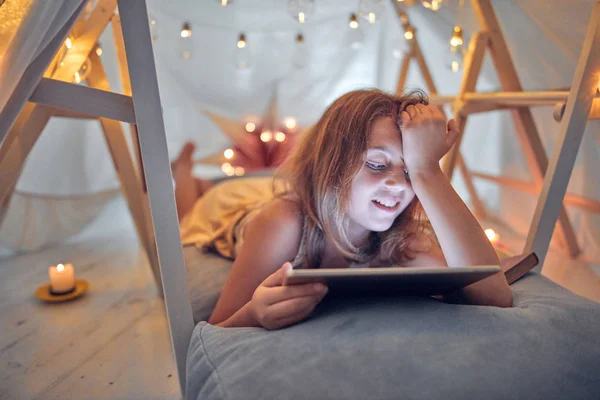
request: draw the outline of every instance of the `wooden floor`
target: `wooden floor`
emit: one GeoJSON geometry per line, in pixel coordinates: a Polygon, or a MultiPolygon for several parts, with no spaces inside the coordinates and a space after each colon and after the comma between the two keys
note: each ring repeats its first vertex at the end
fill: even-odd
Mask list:
{"type": "Polygon", "coordinates": [[[122,200],[118,199],[105,210],[100,218],[72,243],[39,252],[0,261],[0,399],[180,399],[175,365],[172,354],[163,302],[157,297],[154,281],[144,254],[140,252],[131,219],[122,200]],[[49,305],[40,303],[34,296],[35,289],[48,280],[47,267],[60,261],[73,263],[77,276],[90,282],[90,290],[85,296],[73,302],[49,305]]]}
{"type": "MultiPolygon", "coordinates": [[[[118,197],[84,233],[68,244],[31,254],[0,260],[0,399],[180,399],[174,360],[172,355],[163,303],[156,295],[155,285],[144,255],[140,252],[138,242],[126,207],[122,199],[118,197]],[[55,305],[42,304],[34,296],[35,289],[47,281],[47,267],[60,261],[73,263],[78,277],[90,281],[90,292],[77,301],[55,305]]],[[[581,262],[566,262],[555,252],[550,254],[544,274],[557,281],[577,293],[600,302],[600,274],[581,262]]]]}

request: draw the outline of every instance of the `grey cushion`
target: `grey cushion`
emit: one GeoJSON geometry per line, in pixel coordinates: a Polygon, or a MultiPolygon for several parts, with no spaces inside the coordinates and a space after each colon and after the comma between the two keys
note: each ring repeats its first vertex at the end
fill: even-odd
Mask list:
{"type": "Polygon", "coordinates": [[[428,297],[340,299],[326,299],[306,322],[278,331],[268,331],[258,328],[220,328],[201,321],[193,332],[187,360],[187,399],[196,399],[535,399],[600,399],[600,305],[575,295],[538,274],[531,272],[512,286],[515,297],[515,307],[509,309],[447,304],[428,297]]]}
{"type": "Polygon", "coordinates": [[[186,266],[188,286],[195,323],[208,320],[211,313],[214,308],[232,265],[232,261],[211,252],[205,252],[197,248],[193,245],[187,245],[183,247],[184,258],[186,266]]]}

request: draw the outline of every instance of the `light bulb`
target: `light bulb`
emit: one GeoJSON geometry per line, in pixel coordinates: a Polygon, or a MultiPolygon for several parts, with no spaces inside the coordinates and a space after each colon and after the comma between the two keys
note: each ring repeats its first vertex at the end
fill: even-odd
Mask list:
{"type": "Polygon", "coordinates": [[[217,0],[220,4],[222,7],[226,7],[234,3],[234,0],[217,0]]]}
{"type": "Polygon", "coordinates": [[[288,11],[293,18],[300,23],[305,23],[312,15],[314,11],[315,0],[288,0],[288,11]]]}
{"type": "Polygon", "coordinates": [[[275,135],[275,140],[278,142],[282,142],[284,141],[286,137],[285,133],[278,131],[275,135]]]}
{"type": "Polygon", "coordinates": [[[185,22],[180,33],[181,37],[184,38],[188,38],[192,36],[192,31],[190,26],[188,22],[185,22]]]}
{"type": "Polygon", "coordinates": [[[415,31],[414,27],[410,26],[406,27],[404,35],[404,36],[406,40],[412,40],[414,37],[415,31]]]}
{"type": "Polygon", "coordinates": [[[68,37],[65,41],[65,45],[67,49],[71,49],[73,45],[73,42],[71,37],[68,37]]]}
{"type": "Polygon", "coordinates": [[[229,148],[224,151],[224,157],[227,159],[232,159],[234,155],[234,150],[230,148],[229,148]]]}
{"type": "Polygon", "coordinates": [[[273,136],[273,134],[269,131],[263,131],[260,136],[260,139],[261,141],[266,143],[272,140],[273,136]]]}
{"type": "Polygon", "coordinates": [[[493,229],[489,228],[484,231],[487,237],[490,241],[490,242],[494,244],[498,242],[499,240],[499,236],[493,229]]]}
{"type": "Polygon", "coordinates": [[[243,176],[245,173],[245,169],[242,167],[236,167],[235,170],[235,175],[238,176],[243,176]]]}
{"type": "Polygon", "coordinates": [[[376,22],[378,16],[382,15],[385,9],[384,0],[360,0],[359,5],[359,15],[370,23],[372,24],[376,22]]]}
{"type": "Polygon", "coordinates": [[[453,32],[452,36],[450,40],[450,45],[455,47],[458,46],[462,46],[463,44],[463,32],[461,27],[457,25],[453,28],[453,32]]]}
{"type": "Polygon", "coordinates": [[[254,132],[256,125],[254,123],[250,122],[247,122],[245,126],[246,131],[250,133],[254,132]]]}
{"type": "Polygon", "coordinates": [[[246,41],[244,33],[240,34],[237,44],[237,47],[241,49],[245,47],[246,47],[246,41]]]}
{"type": "Polygon", "coordinates": [[[95,50],[95,53],[99,56],[101,56],[103,54],[103,50],[100,43],[97,43],[95,50]]]}
{"type": "Polygon", "coordinates": [[[350,20],[349,24],[350,28],[355,29],[357,29],[359,25],[358,22],[357,18],[355,14],[352,14],[350,20]]]}
{"type": "Polygon", "coordinates": [[[445,0],[421,0],[422,5],[426,8],[435,11],[439,10],[445,2],[445,0]]]}
{"type": "Polygon", "coordinates": [[[292,64],[298,69],[304,68],[308,65],[309,61],[309,52],[303,36],[301,33],[298,33],[296,37],[296,43],[295,52],[292,58],[292,64]]]}
{"type": "Polygon", "coordinates": [[[289,129],[293,129],[295,128],[297,124],[295,119],[291,117],[287,118],[286,118],[284,122],[285,126],[289,129]]]}

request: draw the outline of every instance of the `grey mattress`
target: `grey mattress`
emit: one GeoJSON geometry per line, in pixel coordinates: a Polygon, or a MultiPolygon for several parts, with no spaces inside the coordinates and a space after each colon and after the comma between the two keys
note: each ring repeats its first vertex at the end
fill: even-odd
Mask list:
{"type": "MultiPolygon", "coordinates": [[[[203,322],[198,323],[193,333],[187,357],[187,399],[531,399],[600,399],[600,305],[577,296],[540,275],[531,272],[511,286],[515,297],[514,307],[509,309],[447,304],[428,297],[329,299],[320,304],[311,318],[300,324],[276,332],[256,328],[219,328],[203,322]]],[[[186,259],[194,258],[196,265],[188,264],[195,314],[199,321],[209,314],[218,294],[218,286],[224,281],[231,262],[215,256],[202,254],[186,248],[186,259]],[[219,282],[210,282],[211,276],[219,282]]]]}

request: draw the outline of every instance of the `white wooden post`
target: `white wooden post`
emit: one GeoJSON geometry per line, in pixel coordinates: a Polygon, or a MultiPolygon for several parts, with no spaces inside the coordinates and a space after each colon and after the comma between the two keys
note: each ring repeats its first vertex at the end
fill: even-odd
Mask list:
{"type": "Polygon", "coordinates": [[[185,395],[186,356],[194,324],[187,284],[186,273],[174,195],[161,106],[146,6],[145,0],[119,0],[118,4],[130,76],[134,108],[137,122],[144,174],[146,179],[153,226],[155,233],[167,315],[182,394],[185,395]]]}
{"type": "Polygon", "coordinates": [[[565,113],[560,126],[559,139],[545,176],[543,188],[540,195],[525,245],[525,252],[532,251],[538,256],[541,266],[543,264],[566,191],[585,129],[592,104],[600,79],[600,2],[597,2],[593,11],[572,83],[565,113]]]}

